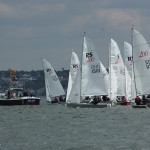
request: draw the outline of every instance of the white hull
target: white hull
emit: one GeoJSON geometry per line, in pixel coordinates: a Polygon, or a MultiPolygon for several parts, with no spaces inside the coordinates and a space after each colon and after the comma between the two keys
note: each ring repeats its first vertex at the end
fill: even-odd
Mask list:
{"type": "Polygon", "coordinates": [[[110,103],[99,103],[95,105],[96,104],[84,103],[78,103],[80,104],[74,103],[67,103],[68,108],[69,107],[76,108],[101,108],[110,107],[113,105],[110,103]]]}
{"type": "Polygon", "coordinates": [[[132,105],[132,108],[150,108],[146,105],[132,105]]]}

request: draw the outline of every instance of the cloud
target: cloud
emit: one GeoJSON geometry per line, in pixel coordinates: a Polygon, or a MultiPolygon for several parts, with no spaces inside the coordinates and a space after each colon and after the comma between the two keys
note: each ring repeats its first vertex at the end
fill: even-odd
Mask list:
{"type": "Polygon", "coordinates": [[[26,3],[21,3],[20,5],[20,3],[12,5],[8,4],[0,3],[0,15],[6,17],[19,17],[28,16],[32,17],[30,16],[35,16],[40,15],[44,13],[50,13],[48,14],[55,13],[60,13],[64,11],[65,9],[65,4],[61,3],[51,3],[53,4],[49,3],[50,4],[32,3],[28,2],[26,3]]]}
{"type": "Polygon", "coordinates": [[[1,16],[4,15],[2,16],[7,16],[13,13],[11,12],[14,12],[14,7],[4,4],[0,4],[0,12],[1,16]]]}
{"type": "Polygon", "coordinates": [[[122,28],[127,29],[130,24],[130,26],[133,25],[137,25],[137,23],[140,27],[141,25],[141,17],[140,19],[139,14],[137,10],[128,10],[122,9],[124,10],[120,9],[101,9],[97,11],[96,12],[95,14],[98,19],[99,20],[101,21],[102,19],[105,23],[106,21],[106,25],[116,28],[122,28]]]}
{"type": "Polygon", "coordinates": [[[120,46],[124,40],[130,41],[130,29],[133,24],[135,25],[136,29],[147,35],[148,38],[150,34],[150,30],[148,25],[150,21],[149,16],[150,13],[149,6],[150,1],[146,0],[142,1],[130,0],[123,1],[117,0],[80,0],[25,0],[0,0],[0,21],[1,19],[0,30],[1,34],[0,39],[1,51],[6,53],[6,57],[12,50],[14,52],[10,54],[13,56],[12,62],[6,61],[5,57],[1,56],[1,67],[6,64],[10,66],[13,62],[17,64],[16,65],[20,63],[18,59],[15,59],[16,56],[21,57],[22,62],[27,62],[28,64],[32,64],[37,68],[39,63],[37,58],[34,62],[32,58],[33,57],[41,58],[41,54],[46,57],[51,61],[59,68],[69,66],[71,50],[72,48],[77,49],[77,54],[81,53],[81,49],[82,35],[84,31],[87,32],[87,36],[91,39],[97,49],[99,49],[98,54],[105,56],[103,61],[107,63],[105,57],[108,57],[108,51],[109,38],[111,34],[120,46]],[[30,53],[30,58],[22,57],[21,53],[22,54],[26,55],[30,53]]]}

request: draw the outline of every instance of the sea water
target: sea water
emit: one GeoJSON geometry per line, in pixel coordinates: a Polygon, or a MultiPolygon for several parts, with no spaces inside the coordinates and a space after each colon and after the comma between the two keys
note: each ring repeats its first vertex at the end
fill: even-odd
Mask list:
{"type": "Polygon", "coordinates": [[[45,98],[42,98],[40,106],[0,106],[0,150],[150,150],[150,109],[138,109],[132,108],[128,106],[119,106],[104,108],[68,108],[64,105],[60,104],[47,105],[45,98]]]}

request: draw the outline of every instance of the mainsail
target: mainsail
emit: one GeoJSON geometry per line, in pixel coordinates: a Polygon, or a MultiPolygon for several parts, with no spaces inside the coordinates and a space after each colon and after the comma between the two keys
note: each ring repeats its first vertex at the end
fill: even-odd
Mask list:
{"type": "Polygon", "coordinates": [[[135,86],[134,79],[133,64],[132,49],[132,48],[131,44],[130,44],[126,42],[124,42],[124,50],[125,64],[127,71],[125,69],[126,83],[126,87],[127,97],[131,100],[133,100],[136,96],[135,86]],[[127,74],[131,75],[130,76],[130,78],[129,78],[127,74]]]}
{"type": "Polygon", "coordinates": [[[91,41],[88,37],[84,35],[83,46],[82,62],[81,67],[82,72],[81,75],[81,94],[82,96],[99,95],[108,95],[108,92],[106,88],[105,87],[106,84],[104,78],[103,79],[103,74],[100,65],[100,61],[98,55],[94,46],[91,41]]]}
{"type": "Polygon", "coordinates": [[[110,64],[109,73],[109,78],[110,76],[109,81],[109,96],[111,101],[116,101],[117,93],[118,86],[117,85],[117,80],[116,75],[114,71],[112,66],[110,64]]]}
{"type": "Polygon", "coordinates": [[[125,42],[124,43],[124,57],[125,67],[124,65],[125,69],[125,91],[127,100],[132,99],[131,96],[131,89],[132,81],[131,83],[132,79],[131,81],[132,75],[132,68],[133,64],[132,59],[132,47],[129,43],[125,42]]]}
{"type": "MultiPolygon", "coordinates": [[[[117,96],[125,96],[125,78],[124,65],[122,57],[118,46],[116,42],[112,39],[111,38],[110,47],[110,67],[111,65],[110,69],[112,66],[117,82],[117,96]]],[[[110,80],[112,80],[111,77],[110,80]]]]}
{"type": "Polygon", "coordinates": [[[101,61],[100,63],[100,68],[103,75],[104,82],[105,86],[105,88],[108,94],[109,94],[110,90],[109,85],[109,75],[106,69],[102,63],[101,61]]]}
{"type": "Polygon", "coordinates": [[[136,95],[146,95],[150,94],[150,48],[147,42],[143,36],[140,32],[132,28],[132,32],[133,56],[134,74],[134,78],[136,90],[136,95]]]}
{"type": "MultiPolygon", "coordinates": [[[[58,96],[65,95],[64,89],[63,88],[55,71],[52,66],[46,59],[42,58],[43,65],[45,77],[45,84],[47,97],[50,97],[48,96],[49,94],[51,98],[54,97],[58,96]]],[[[50,98],[46,99],[49,100],[49,99],[50,98]]]]}
{"type": "Polygon", "coordinates": [[[72,86],[70,93],[68,97],[67,103],[74,103],[79,104],[81,102],[81,98],[80,87],[81,80],[80,73],[81,75],[80,70],[79,68],[75,77],[75,79],[72,86]]]}
{"type": "MultiPolygon", "coordinates": [[[[70,94],[72,87],[73,84],[75,80],[77,73],[79,69],[79,60],[77,55],[74,51],[72,52],[71,61],[69,75],[68,86],[67,90],[66,103],[68,100],[68,98],[70,94]]],[[[79,88],[80,90],[80,87],[79,88]]]]}
{"type": "Polygon", "coordinates": [[[132,53],[132,48],[131,44],[127,43],[129,42],[124,42],[124,51],[125,65],[127,69],[130,76],[131,78],[132,76],[132,68],[133,64],[132,53]]]}
{"type": "MultiPolygon", "coordinates": [[[[74,82],[72,83],[72,87],[70,91],[70,94],[68,94],[68,101],[67,99],[68,104],[71,103],[81,103],[81,97],[83,98],[86,96],[106,95],[108,95],[108,74],[105,68],[99,59],[95,49],[91,41],[84,35],[83,48],[82,62],[80,66],[80,69],[77,70],[76,74],[73,73],[75,78],[74,82]]],[[[70,79],[71,81],[71,76],[70,79]]],[[[70,69],[71,71],[71,68],[70,69]]]]}
{"type": "Polygon", "coordinates": [[[51,102],[50,90],[48,81],[45,77],[45,83],[46,93],[46,97],[48,102],[51,102]]]}

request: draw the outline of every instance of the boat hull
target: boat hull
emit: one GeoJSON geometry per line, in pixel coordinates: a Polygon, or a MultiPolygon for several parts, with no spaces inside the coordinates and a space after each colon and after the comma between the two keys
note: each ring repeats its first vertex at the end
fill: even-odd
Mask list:
{"type": "Polygon", "coordinates": [[[138,105],[134,103],[133,102],[132,108],[150,108],[150,102],[145,103],[147,104],[142,104],[138,105]]]}
{"type": "Polygon", "coordinates": [[[128,106],[132,105],[131,104],[131,102],[118,102],[117,105],[128,106]]]}
{"type": "Polygon", "coordinates": [[[67,103],[67,107],[78,108],[100,108],[111,107],[111,103],[99,103],[95,105],[96,104],[82,103],[77,104],[75,103],[67,103]]]}
{"type": "Polygon", "coordinates": [[[146,105],[132,105],[132,108],[150,108],[146,105]]]}
{"type": "Polygon", "coordinates": [[[23,98],[6,99],[2,98],[4,99],[0,99],[0,105],[7,105],[5,106],[14,105],[39,105],[40,103],[40,98],[34,97],[21,97],[23,98]]]}

